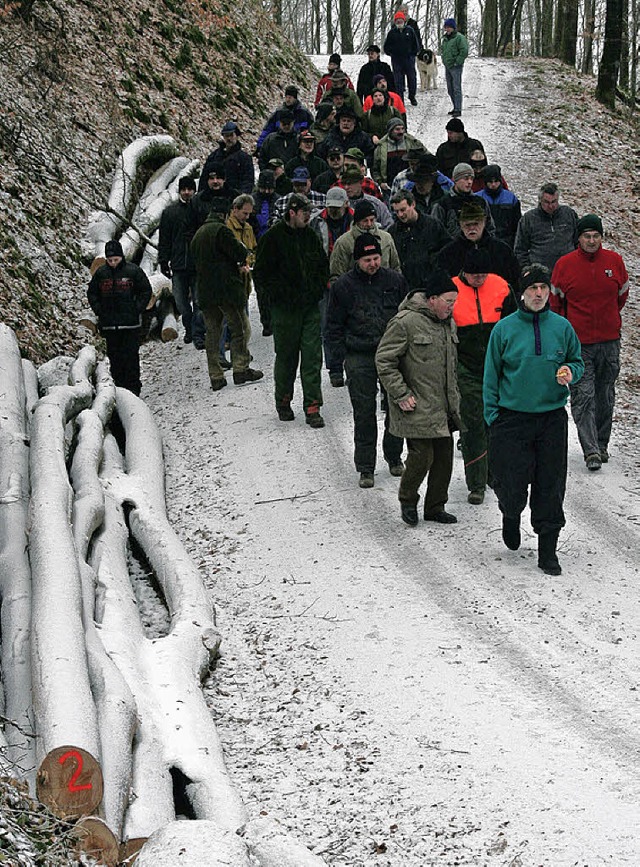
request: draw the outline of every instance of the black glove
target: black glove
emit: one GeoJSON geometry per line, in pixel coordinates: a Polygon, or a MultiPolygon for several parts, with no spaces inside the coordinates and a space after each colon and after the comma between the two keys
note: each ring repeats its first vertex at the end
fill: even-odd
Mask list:
{"type": "Polygon", "coordinates": [[[167,278],[171,279],[172,275],[172,271],[170,266],[168,262],[161,262],[160,267],[161,273],[167,278]]]}

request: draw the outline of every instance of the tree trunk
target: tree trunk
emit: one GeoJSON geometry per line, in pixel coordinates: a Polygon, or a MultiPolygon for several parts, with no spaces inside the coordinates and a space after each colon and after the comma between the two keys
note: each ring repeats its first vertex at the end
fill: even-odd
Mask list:
{"type": "Polygon", "coordinates": [[[595,0],[584,0],[584,46],[581,67],[581,71],[586,74],[593,74],[593,42],[595,26],[595,21],[596,5],[595,0]]]}
{"type": "Polygon", "coordinates": [[[326,20],[327,42],[327,54],[331,54],[334,53],[334,36],[335,36],[333,27],[332,0],[327,0],[326,7],[326,20]]]}
{"type": "Polygon", "coordinates": [[[514,23],[521,10],[523,0],[515,0],[507,12],[506,18],[501,23],[501,30],[498,42],[498,54],[502,56],[505,54],[507,45],[512,41],[511,36],[513,32],[514,23]]]}
{"type": "MultiPolygon", "coordinates": [[[[183,862],[188,863],[189,867],[252,867],[246,846],[240,837],[232,831],[223,829],[214,821],[174,821],[158,830],[145,844],[140,851],[135,862],[136,867],[174,867],[183,862]]],[[[288,867],[285,863],[280,867],[288,867]]]]}
{"type": "Polygon", "coordinates": [[[496,57],[498,34],[498,13],[497,0],[486,0],[485,5],[484,14],[482,18],[482,29],[481,56],[486,57],[496,57]]]}
{"type": "Polygon", "coordinates": [[[554,0],[542,0],[541,8],[542,12],[540,31],[541,55],[546,58],[553,56],[553,24],[554,0]]]}
{"type": "Polygon", "coordinates": [[[368,44],[374,44],[375,42],[376,14],[377,16],[376,0],[370,0],[369,14],[368,33],[368,44]]]}
{"type": "Polygon", "coordinates": [[[339,17],[341,40],[341,50],[343,54],[353,54],[354,50],[350,0],[339,0],[339,17]]]}
{"type": "Polygon", "coordinates": [[[596,92],[596,99],[613,111],[615,107],[615,94],[620,62],[623,20],[623,0],[606,0],[606,15],[604,45],[602,57],[600,62],[596,92]]]}
{"type": "Polygon", "coordinates": [[[628,92],[629,88],[630,59],[629,54],[629,27],[627,23],[630,15],[629,0],[623,0],[622,19],[621,48],[619,80],[618,84],[621,90],[628,92]]]}
{"type": "Polygon", "coordinates": [[[457,28],[458,31],[466,35],[468,23],[467,20],[467,0],[455,0],[455,16],[457,28]]]}
{"type": "Polygon", "coordinates": [[[562,21],[561,30],[559,36],[558,52],[560,60],[569,66],[575,66],[576,62],[578,23],[578,0],[562,0],[558,7],[562,9],[562,21]]]}

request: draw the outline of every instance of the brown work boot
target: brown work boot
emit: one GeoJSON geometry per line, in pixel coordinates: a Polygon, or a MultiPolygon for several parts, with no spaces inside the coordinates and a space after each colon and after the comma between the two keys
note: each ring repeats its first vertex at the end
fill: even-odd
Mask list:
{"type": "Polygon", "coordinates": [[[263,378],[264,375],[262,371],[256,369],[248,368],[246,370],[233,373],[233,378],[234,384],[239,385],[258,381],[263,378]]]}

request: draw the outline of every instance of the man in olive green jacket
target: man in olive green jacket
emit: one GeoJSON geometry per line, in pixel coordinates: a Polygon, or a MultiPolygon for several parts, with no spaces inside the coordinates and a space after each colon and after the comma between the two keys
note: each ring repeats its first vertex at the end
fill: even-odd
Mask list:
{"type": "Polygon", "coordinates": [[[398,314],[391,320],[379,344],[376,356],[377,373],[389,399],[389,430],[395,436],[407,438],[407,456],[399,490],[402,519],[412,527],[418,524],[417,506],[420,486],[428,473],[428,480],[424,506],[424,520],[455,524],[458,520],[445,510],[453,465],[453,445],[452,432],[460,428],[460,398],[456,378],[457,357],[456,346],[456,328],[451,315],[458,289],[443,271],[434,271],[427,279],[424,286],[409,294],[400,306],[398,314]]]}
{"type": "Polygon", "coordinates": [[[257,381],[263,377],[262,371],[251,369],[248,345],[251,333],[248,317],[245,311],[246,293],[244,278],[249,272],[249,267],[246,263],[248,254],[246,247],[236,239],[225,223],[228,212],[228,203],[224,198],[214,200],[209,217],[195,234],[190,247],[196,265],[196,291],[198,304],[206,324],[205,344],[211,388],[216,391],[228,385],[220,362],[219,344],[223,322],[226,317],[231,331],[230,349],[234,383],[238,385],[257,381]]]}

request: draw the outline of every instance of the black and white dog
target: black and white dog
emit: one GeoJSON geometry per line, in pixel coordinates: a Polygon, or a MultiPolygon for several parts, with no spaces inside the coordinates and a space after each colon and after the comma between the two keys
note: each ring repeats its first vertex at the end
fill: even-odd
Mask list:
{"type": "Polygon", "coordinates": [[[417,64],[420,76],[420,84],[423,91],[437,88],[437,77],[438,73],[437,66],[437,58],[435,53],[429,49],[422,49],[417,56],[417,64]]]}

